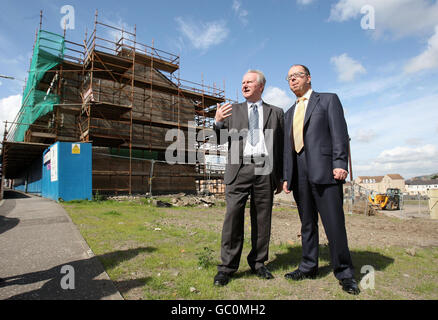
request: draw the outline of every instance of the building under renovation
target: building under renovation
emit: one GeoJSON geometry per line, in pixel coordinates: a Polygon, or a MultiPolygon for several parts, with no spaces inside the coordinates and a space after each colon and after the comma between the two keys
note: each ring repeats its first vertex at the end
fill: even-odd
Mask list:
{"type": "Polygon", "coordinates": [[[226,101],[224,90],[218,88],[183,80],[179,78],[180,60],[178,56],[138,42],[136,33],[98,22],[97,11],[93,31],[85,37],[83,43],[70,42],[65,36],[52,33],[39,28],[36,36],[29,74],[23,94],[22,107],[14,122],[6,125],[2,153],[3,178],[13,182],[15,186],[22,185],[31,186],[33,181],[38,181],[38,169],[44,150],[57,141],[92,142],[92,189],[100,194],[129,193],[150,193],[157,194],[181,192],[194,193],[205,190],[215,193],[223,191],[221,171],[206,165],[204,158],[189,162],[191,153],[211,152],[211,148],[204,148],[206,128],[211,128],[216,104],[226,101]],[[166,150],[175,143],[176,137],[165,135],[172,129],[179,129],[185,137],[177,143],[183,147],[185,163],[169,164],[166,160],[166,150]],[[112,41],[104,37],[110,30],[120,35],[118,41],[112,41]],[[189,140],[190,132],[194,133],[197,141],[189,140]]]}

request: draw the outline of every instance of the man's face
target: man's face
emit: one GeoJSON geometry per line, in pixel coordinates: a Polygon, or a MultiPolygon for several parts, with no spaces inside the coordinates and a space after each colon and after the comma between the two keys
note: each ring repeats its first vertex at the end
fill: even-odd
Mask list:
{"type": "Polygon", "coordinates": [[[257,80],[258,75],[255,73],[248,73],[244,75],[242,82],[242,93],[246,100],[250,101],[251,102],[256,102],[261,99],[262,93],[264,88],[263,84],[260,84],[257,80]]]}
{"type": "Polygon", "coordinates": [[[289,69],[288,76],[289,80],[288,80],[290,88],[298,98],[304,95],[311,87],[311,78],[309,74],[308,76],[305,70],[302,66],[294,66],[289,69]]]}

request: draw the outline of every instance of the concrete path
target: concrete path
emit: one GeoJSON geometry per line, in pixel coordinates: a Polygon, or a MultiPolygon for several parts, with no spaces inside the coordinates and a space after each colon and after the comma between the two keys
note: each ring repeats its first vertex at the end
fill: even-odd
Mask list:
{"type": "Polygon", "coordinates": [[[0,299],[51,300],[98,300],[102,299],[117,300],[123,299],[113,283],[109,278],[98,259],[94,255],[62,206],[51,200],[14,191],[5,190],[4,197],[0,204],[0,299]]]}

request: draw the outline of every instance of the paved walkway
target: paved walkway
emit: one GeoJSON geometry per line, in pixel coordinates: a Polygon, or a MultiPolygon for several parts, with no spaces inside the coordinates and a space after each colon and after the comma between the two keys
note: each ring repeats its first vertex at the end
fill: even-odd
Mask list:
{"type": "Polygon", "coordinates": [[[75,299],[92,300],[104,299],[115,300],[123,299],[98,260],[94,255],[64,209],[55,201],[14,191],[5,190],[4,199],[0,203],[0,279],[0,299],[53,300],[75,299]]]}

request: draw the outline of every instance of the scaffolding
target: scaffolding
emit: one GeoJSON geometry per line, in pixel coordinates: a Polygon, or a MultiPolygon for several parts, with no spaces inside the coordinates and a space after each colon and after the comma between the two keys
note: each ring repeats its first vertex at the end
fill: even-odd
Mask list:
{"type": "MultiPolygon", "coordinates": [[[[151,46],[138,42],[136,29],[126,30],[100,22],[96,11],[93,30],[89,36],[86,32],[83,44],[67,41],[64,36],[58,36],[63,45],[62,58],[54,65],[41,72],[39,82],[33,86],[41,92],[51,93],[59,99],[52,102],[52,108],[34,119],[25,122],[19,116],[8,130],[6,141],[16,141],[16,132],[23,132],[22,141],[28,143],[51,144],[57,141],[74,141],[91,142],[93,146],[93,189],[102,193],[144,193],[151,189],[153,178],[157,190],[165,192],[178,187],[188,193],[201,185],[195,181],[208,180],[210,172],[202,162],[170,166],[164,162],[164,154],[171,142],[164,141],[168,129],[179,129],[186,133],[191,129],[198,131],[212,127],[216,104],[226,101],[224,89],[180,79],[180,57],[151,46]],[[108,31],[119,36],[114,41],[104,38],[108,31]]],[[[200,139],[194,146],[188,145],[188,137],[185,133],[185,158],[190,160],[189,153],[199,151],[208,138],[200,139]]],[[[40,47],[40,35],[48,33],[40,26],[35,46],[40,47]]],[[[221,173],[214,172],[214,178],[221,180],[221,173]]]]}

